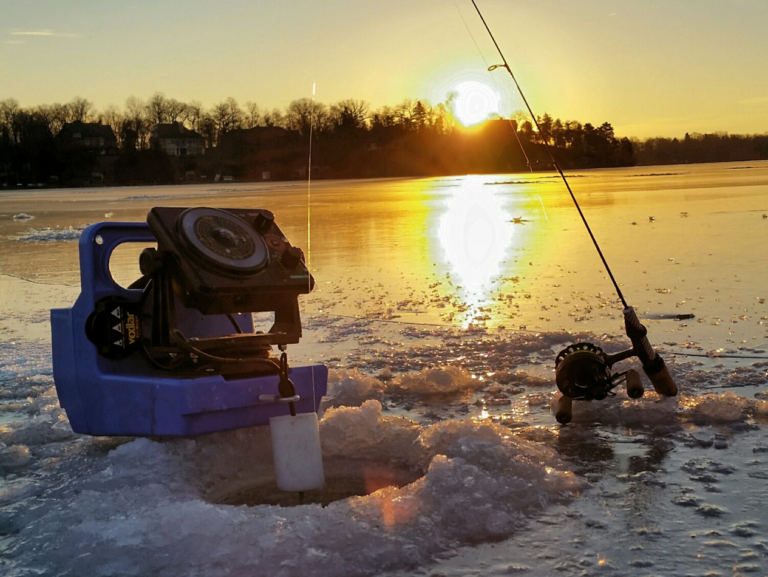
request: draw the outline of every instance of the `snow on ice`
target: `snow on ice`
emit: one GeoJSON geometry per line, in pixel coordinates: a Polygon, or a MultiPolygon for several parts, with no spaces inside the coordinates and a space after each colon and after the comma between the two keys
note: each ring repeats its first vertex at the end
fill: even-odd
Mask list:
{"type": "MultiPolygon", "coordinates": [[[[551,380],[521,371],[502,372],[482,380],[462,365],[440,365],[387,378],[374,378],[357,369],[333,371],[320,429],[327,475],[378,475],[383,468],[404,471],[400,482],[363,496],[348,496],[323,507],[316,503],[290,507],[232,504],[230,498],[272,478],[268,428],[234,431],[190,439],[170,440],[89,438],[73,434],[57,401],[44,346],[2,344],[3,424],[0,428],[0,464],[4,476],[0,492],[0,542],[8,575],[26,575],[35,570],[65,575],[207,575],[259,573],[265,575],[368,575],[412,570],[458,552],[456,564],[479,547],[506,539],[513,549],[554,529],[540,523],[571,511],[565,526],[573,531],[588,521],[593,532],[610,529],[610,521],[589,510],[595,503],[583,494],[615,494],[617,505],[640,486],[656,487],[675,508],[674,520],[691,509],[701,522],[726,522],[734,517],[734,504],[711,499],[723,477],[759,480],[765,453],[749,453],[754,464],[736,465],[694,451],[716,450],[715,427],[726,427],[726,447],[735,435],[753,433],[768,415],[768,401],[728,393],[683,393],[679,398],[661,399],[651,392],[637,402],[620,393],[602,403],[576,403],[573,426],[555,427],[547,405],[555,398],[551,380]],[[630,427],[641,446],[668,454],[673,446],[689,447],[672,477],[682,479],[683,487],[653,466],[609,475],[595,464],[595,456],[613,446],[594,426],[599,423],[617,439],[630,427]],[[477,411],[456,419],[449,416],[468,394],[481,401],[524,384],[537,392],[507,396],[507,405],[485,415],[477,411]],[[516,412],[525,416],[526,422],[508,418],[516,412]]],[[[751,543],[756,559],[738,564],[743,572],[762,565],[761,539],[750,533],[751,519],[740,520],[733,530],[751,543]]],[[[621,574],[621,563],[637,569],[664,565],[637,549],[601,570],[621,574]]],[[[562,335],[541,335],[535,347],[527,334],[520,343],[533,353],[562,342],[562,335]]],[[[702,388],[745,372],[721,368],[700,379],[702,388]]],[[[636,539],[658,541],[667,529],[633,528],[636,539]]],[[[583,573],[588,554],[561,566],[564,575],[583,573]]],[[[516,567],[523,573],[538,574],[530,557],[516,567]]],[[[512,565],[507,562],[485,574],[504,574],[512,565]]],[[[555,556],[558,545],[537,545],[555,556]]],[[[514,346],[514,338],[503,347],[506,355],[514,346]]],[[[765,370],[755,366],[746,376],[765,370]]],[[[711,539],[700,546],[714,549],[711,539]]]]}
{"type": "Polygon", "coordinates": [[[16,240],[28,242],[31,241],[44,242],[75,241],[79,239],[82,232],[88,225],[84,224],[77,226],[72,226],[64,228],[54,228],[48,227],[37,229],[31,229],[23,234],[17,235],[16,240]]]}

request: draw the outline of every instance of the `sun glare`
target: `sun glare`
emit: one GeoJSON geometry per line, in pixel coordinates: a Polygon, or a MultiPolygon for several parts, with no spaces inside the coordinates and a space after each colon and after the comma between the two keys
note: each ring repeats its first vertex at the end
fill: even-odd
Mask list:
{"type": "Polygon", "coordinates": [[[467,81],[456,85],[455,90],[457,94],[454,111],[456,118],[465,126],[475,125],[486,120],[493,114],[499,112],[500,95],[497,91],[488,85],[477,81],[467,81]]]}
{"type": "Polygon", "coordinates": [[[492,284],[501,271],[501,265],[517,232],[510,220],[506,205],[507,199],[491,187],[484,186],[484,180],[466,176],[459,187],[452,189],[452,193],[445,198],[445,211],[439,220],[437,236],[453,277],[461,287],[461,298],[469,308],[466,324],[478,313],[479,307],[487,305],[490,297],[492,284]]]}

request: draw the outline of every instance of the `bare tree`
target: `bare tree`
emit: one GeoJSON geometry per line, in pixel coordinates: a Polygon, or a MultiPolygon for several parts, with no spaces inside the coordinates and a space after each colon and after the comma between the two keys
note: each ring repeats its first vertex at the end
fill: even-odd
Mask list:
{"type": "Polygon", "coordinates": [[[198,118],[197,131],[203,136],[207,148],[212,148],[218,144],[218,130],[217,125],[213,118],[210,114],[203,114],[198,118]]]}
{"type": "Polygon", "coordinates": [[[371,124],[372,128],[386,128],[394,126],[397,124],[396,116],[394,110],[389,106],[384,106],[372,114],[371,119],[371,124]]]}
{"type": "Polygon", "coordinates": [[[223,135],[232,130],[242,127],[244,115],[234,98],[230,97],[224,101],[213,106],[210,113],[210,117],[214,124],[216,134],[214,139],[217,145],[219,144],[223,135]]]}
{"type": "Polygon", "coordinates": [[[200,132],[200,123],[204,113],[203,106],[199,101],[193,100],[186,105],[185,113],[184,114],[185,118],[184,122],[188,125],[191,130],[200,132]]]}
{"type": "Polygon", "coordinates": [[[150,128],[146,113],[146,104],[140,99],[134,96],[130,96],[126,101],[126,118],[122,130],[127,133],[123,137],[123,144],[130,146],[129,141],[133,141],[135,147],[141,149],[147,148],[150,128]]]}
{"type": "Polygon", "coordinates": [[[151,125],[155,126],[159,124],[163,124],[168,122],[168,101],[162,93],[157,92],[146,102],[146,116],[151,125]]]}
{"type": "Polygon", "coordinates": [[[231,130],[242,127],[245,117],[236,100],[232,97],[228,97],[225,102],[228,113],[228,130],[231,130]]]}
{"type": "Polygon", "coordinates": [[[445,104],[441,103],[432,108],[433,116],[432,126],[435,131],[440,134],[446,134],[452,131],[453,124],[451,114],[445,104]]]}
{"type": "Polygon", "coordinates": [[[70,120],[67,122],[88,122],[92,120],[92,114],[94,110],[94,106],[93,103],[82,97],[76,97],[67,105],[70,113],[70,120]]]}
{"type": "Polygon", "coordinates": [[[404,101],[394,107],[393,111],[398,124],[399,124],[407,130],[414,128],[414,121],[416,110],[416,105],[417,103],[410,99],[405,99],[404,101]]]}
{"type": "Polygon", "coordinates": [[[307,98],[302,98],[291,102],[287,109],[286,120],[286,124],[288,128],[299,131],[302,135],[309,134],[310,128],[317,131],[325,129],[329,118],[327,106],[307,98]]]}
{"type": "Polygon", "coordinates": [[[517,110],[510,115],[510,120],[515,121],[517,126],[520,126],[527,121],[529,121],[530,117],[529,114],[521,110],[517,110]]]}
{"type": "Polygon", "coordinates": [[[268,111],[263,114],[262,118],[262,122],[264,126],[271,127],[284,127],[286,123],[285,117],[279,109],[275,108],[271,111],[268,111]]]}
{"type": "Polygon", "coordinates": [[[167,100],[166,113],[167,111],[167,121],[173,123],[178,122],[182,122],[186,119],[187,111],[187,104],[172,98],[167,100]]]}
{"type": "Polygon", "coordinates": [[[65,123],[71,122],[71,111],[68,104],[55,103],[49,107],[51,130],[53,134],[57,134],[63,127],[65,123]]]}
{"type": "Polygon", "coordinates": [[[99,116],[99,120],[112,128],[117,140],[118,147],[122,146],[123,135],[121,133],[121,129],[126,119],[126,115],[116,106],[114,104],[110,104],[99,116]]]}
{"type": "Polygon", "coordinates": [[[18,143],[19,136],[16,129],[17,123],[17,118],[21,111],[17,101],[11,98],[0,102],[0,136],[8,139],[15,144],[18,143]]]}
{"type": "Polygon", "coordinates": [[[252,128],[260,125],[261,121],[261,115],[259,106],[255,103],[248,100],[245,104],[245,126],[248,128],[252,128]]]}
{"type": "Polygon", "coordinates": [[[52,128],[52,121],[53,115],[50,106],[46,105],[39,105],[33,109],[33,111],[39,121],[44,122],[46,126],[53,136],[55,134],[52,128]]]}
{"type": "Polygon", "coordinates": [[[365,128],[367,125],[370,113],[370,105],[364,100],[345,99],[331,106],[330,111],[330,119],[334,126],[343,130],[351,130],[365,128]]]}
{"type": "Polygon", "coordinates": [[[206,129],[208,132],[212,145],[216,146],[219,144],[220,136],[226,131],[228,123],[228,109],[224,101],[213,106],[210,112],[206,117],[206,121],[210,120],[210,122],[206,122],[206,129]]]}
{"type": "Polygon", "coordinates": [[[450,113],[454,120],[456,117],[456,105],[458,98],[458,92],[454,90],[449,92],[446,96],[446,100],[444,104],[446,108],[450,113]]]}

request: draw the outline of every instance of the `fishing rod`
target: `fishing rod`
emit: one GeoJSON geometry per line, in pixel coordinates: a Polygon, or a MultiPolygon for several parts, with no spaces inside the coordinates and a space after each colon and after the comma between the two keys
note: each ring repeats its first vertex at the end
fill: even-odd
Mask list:
{"type": "Polygon", "coordinates": [[[493,65],[488,68],[488,71],[493,71],[499,68],[503,68],[507,70],[513,81],[539,133],[545,136],[542,140],[552,164],[562,180],[584,224],[595,247],[609,275],[618,296],[625,309],[628,306],[617,282],[609,266],[582,210],[571,188],[568,180],[557,161],[537,118],[532,109],[506,59],[488,25],[475,1],[476,0],[470,0],[484,25],[496,48],[502,60],[502,64],[493,65]]]}
{"type": "Polygon", "coordinates": [[[556,358],[556,380],[558,388],[563,394],[557,406],[556,419],[564,425],[572,419],[572,400],[601,400],[612,394],[612,390],[622,382],[626,382],[628,396],[638,399],[644,392],[639,373],[633,370],[612,373],[612,365],[636,355],[640,360],[644,371],[658,394],[665,396],[676,396],[678,387],[670,374],[661,356],[656,353],[647,338],[647,330],[639,320],[633,308],[628,305],[569,183],[548,142],[547,138],[523,91],[475,0],[471,0],[503,63],[487,67],[489,72],[502,68],[506,70],[512,79],[535,125],[554,168],[562,180],[576,208],[622,304],[626,333],[632,344],[631,349],[609,356],[599,347],[590,343],[578,343],[571,345],[559,353],[556,358]]]}

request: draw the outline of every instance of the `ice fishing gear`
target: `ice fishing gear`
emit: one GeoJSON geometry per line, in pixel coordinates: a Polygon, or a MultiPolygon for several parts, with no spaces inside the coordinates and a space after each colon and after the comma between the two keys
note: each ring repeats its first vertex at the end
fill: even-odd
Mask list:
{"type": "MultiPolygon", "coordinates": [[[[556,356],[556,382],[563,395],[556,411],[556,418],[560,423],[570,422],[572,400],[603,400],[620,382],[626,382],[629,396],[635,398],[642,396],[644,390],[637,371],[611,373],[612,364],[636,355],[641,360],[644,371],[659,394],[673,396],[677,394],[677,387],[660,356],[655,353],[646,336],[647,330],[640,322],[632,308],[627,303],[618,284],[560,165],[557,161],[546,137],[542,141],[554,168],[559,175],[573,202],[596,250],[609,276],[618,297],[623,306],[626,332],[632,343],[632,349],[613,355],[607,355],[597,346],[590,343],[577,343],[568,347],[556,356]]],[[[471,0],[474,7],[502,60],[502,64],[493,65],[488,68],[489,72],[498,69],[506,69],[513,81],[539,133],[543,134],[541,126],[475,0],[471,0]]]]}
{"type": "Polygon", "coordinates": [[[55,309],[51,312],[54,378],[60,400],[75,432],[96,435],[190,435],[269,423],[270,417],[316,411],[327,386],[327,368],[322,365],[288,368],[285,345],[299,342],[302,333],[298,297],[311,291],[314,284],[300,249],[293,247],[276,224],[272,213],[266,209],[168,208],[152,208],[145,223],[101,223],[89,226],[79,240],[82,291],[72,309],[55,309]],[[157,247],[143,249],[139,261],[142,277],[127,288],[117,285],[109,271],[110,258],[118,244],[157,242],[157,247]],[[274,322],[267,332],[256,332],[252,313],[273,312],[274,322]],[[285,358],[279,362],[269,357],[272,345],[280,346],[285,358]]]}
{"type": "Polygon", "coordinates": [[[647,330],[640,322],[632,306],[623,310],[626,333],[632,343],[632,348],[612,355],[607,354],[599,347],[588,342],[577,343],[569,346],[558,354],[555,361],[556,383],[563,396],[560,400],[556,409],[556,419],[563,424],[570,422],[572,415],[571,408],[573,400],[602,400],[612,394],[612,390],[622,382],[626,382],[628,397],[639,398],[645,393],[639,374],[634,370],[612,373],[613,364],[637,356],[642,364],[643,370],[658,394],[666,396],[675,396],[677,392],[677,385],[669,373],[662,357],[656,353],[647,338],[647,330]]]}

